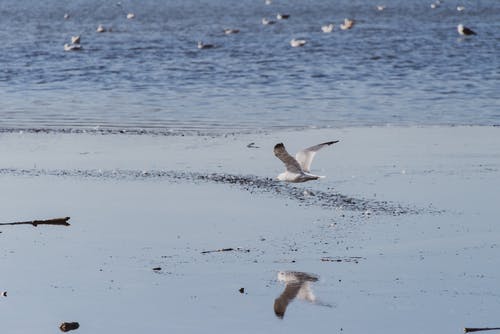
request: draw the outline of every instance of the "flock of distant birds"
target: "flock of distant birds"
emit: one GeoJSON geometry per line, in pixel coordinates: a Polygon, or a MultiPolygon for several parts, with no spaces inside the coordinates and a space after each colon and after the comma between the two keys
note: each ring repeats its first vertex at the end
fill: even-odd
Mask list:
{"type": "MultiPolygon", "coordinates": [[[[82,37],[78,36],[71,36],[71,43],[64,44],[64,51],[79,51],[83,49],[80,43],[82,37]]],[[[476,35],[476,33],[471,29],[459,23],[457,30],[459,34],[465,36],[476,35]]],[[[353,28],[355,24],[355,20],[353,19],[345,18],[343,24],[342,22],[339,26],[341,30],[349,30],[353,28]]],[[[293,38],[290,42],[291,47],[302,47],[307,44],[307,40],[303,39],[297,39],[293,38]]],[[[321,31],[324,33],[330,33],[334,31],[334,24],[332,23],[321,26],[321,31]]],[[[198,49],[208,49],[215,48],[217,45],[203,43],[202,41],[198,41],[197,45],[198,49]]],[[[101,24],[99,24],[96,30],[97,33],[102,33],[111,31],[111,28],[107,28],[101,24]]],[[[275,16],[277,20],[286,20],[290,18],[290,14],[279,13],[275,16]]],[[[272,25],[277,23],[277,21],[264,17],[261,22],[264,25],[272,25]]],[[[224,34],[228,35],[240,33],[240,29],[232,29],[228,28],[224,30],[224,34]]],[[[429,5],[433,9],[437,8],[442,4],[443,0],[437,0],[429,5]]],[[[130,12],[126,14],[126,18],[129,20],[135,19],[135,13],[130,12]]],[[[375,10],[382,11],[386,9],[386,5],[377,5],[375,10]]],[[[465,10],[464,6],[459,5],[455,8],[460,12],[465,10]]],[[[70,16],[67,12],[64,16],[64,20],[68,20],[70,16]]],[[[265,0],[265,4],[268,5],[272,4],[272,0],[265,0]]],[[[123,9],[121,1],[116,4],[123,9]]]]}

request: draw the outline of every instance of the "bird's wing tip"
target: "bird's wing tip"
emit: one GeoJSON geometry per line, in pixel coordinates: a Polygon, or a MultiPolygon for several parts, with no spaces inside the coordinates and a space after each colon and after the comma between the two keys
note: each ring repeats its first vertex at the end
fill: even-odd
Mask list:
{"type": "Polygon", "coordinates": [[[279,143],[275,145],[274,148],[275,149],[279,148],[284,147],[284,144],[283,143],[279,143]]]}

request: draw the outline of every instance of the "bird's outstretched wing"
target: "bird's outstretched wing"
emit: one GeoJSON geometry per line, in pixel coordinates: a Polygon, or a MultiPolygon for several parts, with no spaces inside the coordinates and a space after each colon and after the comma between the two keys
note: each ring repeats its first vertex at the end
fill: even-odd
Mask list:
{"type": "Polygon", "coordinates": [[[287,284],[283,292],[279,297],[275,299],[274,306],[274,310],[277,317],[283,318],[289,303],[296,297],[300,290],[302,285],[300,282],[293,282],[287,284]]]}
{"type": "Polygon", "coordinates": [[[327,146],[331,145],[340,141],[336,140],[337,141],[331,141],[319,144],[302,150],[297,153],[295,158],[298,163],[299,163],[301,167],[304,172],[310,172],[310,169],[312,161],[317,151],[326,146],[327,146]]]}
{"type": "Polygon", "coordinates": [[[286,150],[283,144],[284,143],[280,143],[275,145],[274,149],[274,153],[276,157],[282,161],[285,165],[288,172],[294,173],[298,173],[298,174],[302,173],[302,169],[300,165],[295,158],[292,157],[286,150]]]}

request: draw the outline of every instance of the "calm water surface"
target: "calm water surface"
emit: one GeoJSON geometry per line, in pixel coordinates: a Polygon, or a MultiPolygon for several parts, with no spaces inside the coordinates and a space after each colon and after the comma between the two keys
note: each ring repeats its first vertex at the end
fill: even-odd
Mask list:
{"type": "Polygon", "coordinates": [[[495,0],[469,1],[446,1],[437,9],[430,9],[430,1],[387,0],[383,1],[274,0],[270,6],[259,0],[205,0],[163,1],[157,0],[123,1],[120,7],[116,1],[79,0],[68,2],[59,1],[1,0],[0,41],[0,129],[37,128],[130,128],[225,131],[267,129],[281,127],[335,127],[339,126],[449,124],[500,125],[500,2],[495,0]],[[81,35],[83,52],[63,52],[63,45],[69,42],[72,35],[81,35]],[[290,19],[270,26],[260,24],[263,17],[274,18],[278,12],[291,14],[290,19]],[[478,35],[462,39],[455,30],[459,22],[477,31],[478,35]],[[338,27],[345,16],[358,20],[352,31],[341,31],[338,27]],[[304,48],[291,48],[289,42],[293,38],[305,38],[308,42],[304,48]],[[321,33],[321,25],[333,22],[337,28],[330,34],[321,33]],[[197,40],[215,44],[215,49],[197,50],[197,40]],[[95,30],[99,23],[112,28],[112,32],[99,34],[95,30]],[[237,28],[241,33],[225,36],[223,28],[237,28]],[[375,4],[387,4],[386,11],[376,11],[375,4]],[[133,21],[125,18],[127,11],[137,15],[133,21]],[[461,13],[455,9],[459,3],[466,7],[461,13]],[[67,21],[63,17],[65,13],[71,14],[67,21]]]}

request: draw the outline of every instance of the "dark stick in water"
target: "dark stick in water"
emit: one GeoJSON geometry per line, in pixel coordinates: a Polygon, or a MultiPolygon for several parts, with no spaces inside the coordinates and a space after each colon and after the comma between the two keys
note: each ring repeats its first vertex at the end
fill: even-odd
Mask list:
{"type": "Polygon", "coordinates": [[[71,218],[70,217],[66,217],[62,218],[57,218],[45,220],[37,220],[20,222],[4,223],[0,223],[0,225],[32,225],[36,227],[39,225],[52,225],[69,226],[71,225],[67,221],[71,218]]]}
{"type": "Polygon", "coordinates": [[[500,327],[490,328],[466,328],[468,327],[464,328],[464,332],[467,333],[472,332],[483,331],[496,330],[500,330],[500,327]]]}

